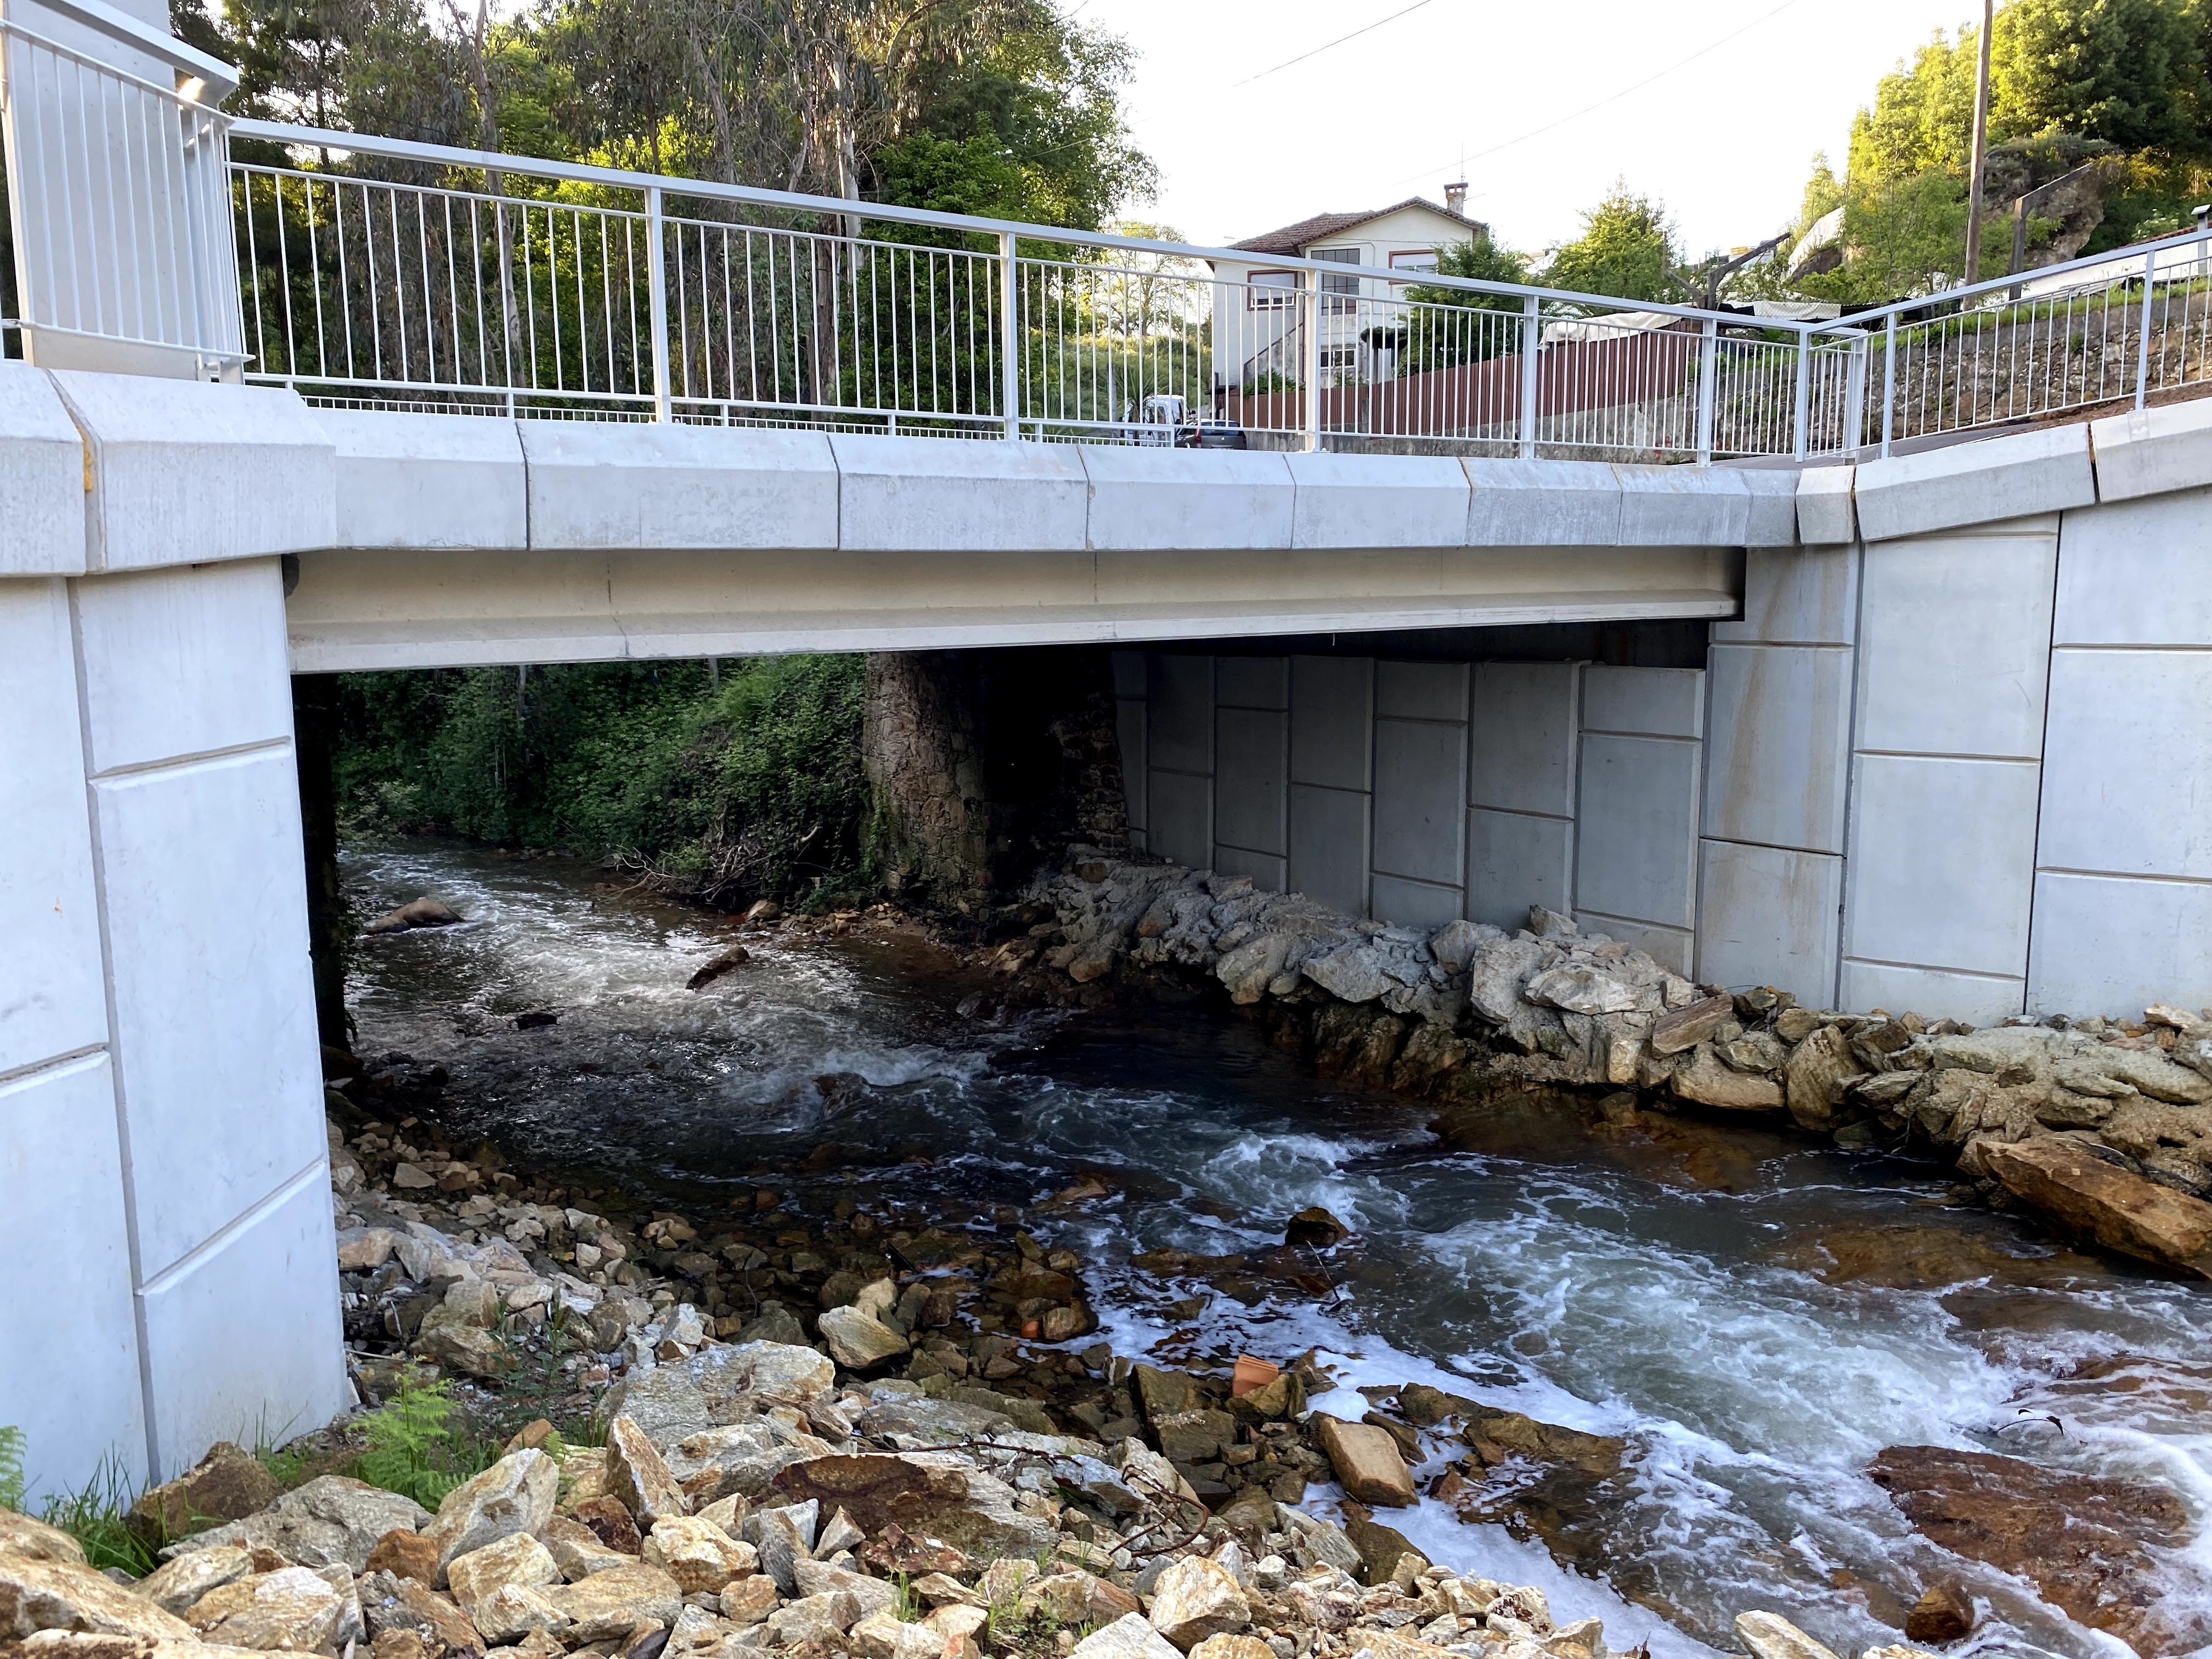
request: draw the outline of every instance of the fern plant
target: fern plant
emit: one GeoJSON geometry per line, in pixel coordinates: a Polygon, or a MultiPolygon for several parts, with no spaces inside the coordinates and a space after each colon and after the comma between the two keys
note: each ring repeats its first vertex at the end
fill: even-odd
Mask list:
{"type": "Polygon", "coordinates": [[[23,1462],[27,1438],[20,1428],[13,1425],[0,1425],[0,1507],[20,1511],[23,1505],[27,1484],[23,1462]]]}
{"type": "Polygon", "coordinates": [[[434,1511],[447,1494],[477,1469],[467,1466],[478,1461],[449,1422],[454,1406],[447,1380],[420,1381],[411,1370],[402,1376],[393,1400],[363,1419],[362,1431],[368,1447],[355,1462],[354,1473],[361,1480],[410,1498],[434,1511]]]}

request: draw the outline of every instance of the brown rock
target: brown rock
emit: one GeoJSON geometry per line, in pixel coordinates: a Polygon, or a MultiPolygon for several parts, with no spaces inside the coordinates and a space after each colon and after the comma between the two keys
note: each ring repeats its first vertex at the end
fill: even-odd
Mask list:
{"type": "Polygon", "coordinates": [[[1219,1564],[1202,1556],[1187,1556],[1172,1563],[1155,1583],[1152,1602],[1147,1615],[1152,1626],[1184,1654],[1208,1637],[1242,1631],[1251,1624],[1250,1607],[1234,1577],[1219,1564]]]}
{"type": "Polygon", "coordinates": [[[1824,1131],[1836,1127],[1844,1085],[1865,1071],[1838,1027],[1824,1026],[1815,1030],[1794,1048],[1784,1066],[1784,1085],[1788,1108],[1797,1124],[1809,1130],[1824,1131]]]}
{"type": "Polygon", "coordinates": [[[607,1548],[635,1558],[641,1553],[641,1535],[629,1510],[618,1498],[601,1496],[577,1503],[570,1512],[574,1519],[590,1529],[607,1548]]]}
{"type": "Polygon", "coordinates": [[[734,945],[722,951],[695,972],[686,981],[686,988],[695,992],[702,989],[732,969],[751,961],[751,953],[742,945],[734,945]]]}
{"type": "Polygon", "coordinates": [[[2051,1601],[2085,1626],[2110,1632],[2145,1655],[2203,1644],[2203,1632],[2183,1628],[2160,1607],[2162,1569],[2154,1551],[2172,1544],[2190,1525],[2185,1508],[2172,1492],[2150,1485],[2081,1474],[1989,1453],[1910,1445],[1887,1449],[1868,1469],[1918,1532],[1953,1553],[2027,1579],[2051,1601]]]}
{"type": "MultiPolygon", "coordinates": [[[[844,1509],[855,1526],[873,1539],[887,1538],[890,1524],[928,1545],[945,1546],[987,1559],[1000,1557],[1031,1557],[1057,1546],[1057,1535],[1047,1523],[1014,1510],[1012,1490],[992,1476],[918,1454],[912,1456],[870,1455],[821,1456],[790,1466],[776,1474],[770,1485],[786,1504],[817,1500],[823,1515],[844,1509]]],[[[924,1570],[954,1570],[937,1565],[933,1550],[924,1570]]]]}
{"type": "Polygon", "coordinates": [[[1316,1413],[1314,1419],[1319,1444],[1347,1494],[1360,1503],[1383,1507],[1412,1507],[1417,1501],[1412,1478],[1395,1438],[1383,1430],[1367,1424],[1354,1424],[1316,1413]]]}
{"type": "Polygon", "coordinates": [[[1766,1076],[1741,1073],[1725,1065],[1708,1045],[1697,1047],[1689,1064],[1676,1069],[1670,1080],[1671,1090],[1678,1097],[1728,1110],[1772,1110],[1784,1104],[1782,1086],[1766,1076]]]}
{"type": "Polygon", "coordinates": [[[1908,1613],[1904,1632],[1911,1642],[1942,1645],[1962,1640],[1972,1632],[1977,1621],[1972,1600],[1962,1585],[1954,1581],[1942,1581],[1930,1585],[1908,1613]]]}
{"type": "Polygon", "coordinates": [[[383,1534],[368,1556],[364,1571],[370,1573],[386,1571],[399,1578],[410,1579],[434,1588],[439,1576],[441,1551],[437,1542],[414,1531],[395,1528],[383,1534]]]}
{"type": "Polygon", "coordinates": [[[663,1517],[687,1516],[690,1505],[668,1466],[639,1425],[628,1416],[617,1416],[609,1425],[606,1449],[605,1484],[607,1494],[617,1499],[640,1526],[647,1529],[663,1517]]]}
{"type": "Polygon", "coordinates": [[[1273,1659],[1273,1650],[1261,1638],[1243,1633],[1223,1633],[1207,1638],[1191,1649],[1189,1659],[1273,1659]]]}
{"type": "Polygon", "coordinates": [[[1663,1014],[1655,1020],[1647,1042],[1652,1053],[1662,1055],[1684,1052],[1712,1036],[1723,1024],[1735,1019],[1734,999],[1723,994],[1708,997],[1663,1014]]]}
{"type": "Polygon", "coordinates": [[[1289,1245],[1326,1249],[1344,1242],[1352,1235],[1350,1227],[1322,1206],[1315,1206],[1299,1212],[1290,1219],[1285,1229],[1285,1243],[1289,1245]]]}
{"type": "Polygon", "coordinates": [[[185,1620],[211,1643],[241,1648],[336,1652],[352,1622],[356,1601],[312,1569],[289,1565],[273,1571],[248,1575],[210,1593],[193,1606],[185,1620]]]}
{"type": "Polygon", "coordinates": [[[256,1457],[233,1443],[216,1444],[193,1469],[174,1480],[147,1490],[131,1508],[125,1526],[149,1549],[222,1522],[241,1519],[264,1509],[282,1495],[283,1487],[256,1457]]]}
{"type": "Polygon", "coordinates": [[[380,1644],[388,1634],[410,1632],[418,1637],[432,1659],[438,1654],[465,1655],[481,1653],[485,1644],[473,1625],[454,1603],[417,1580],[399,1578],[386,1572],[362,1578],[357,1586],[365,1622],[374,1644],[380,1644]]]}
{"type": "Polygon", "coordinates": [[[1399,1576],[1401,1563],[1409,1558],[1419,1565],[1411,1569],[1416,1574],[1431,1564],[1399,1530],[1373,1521],[1364,1510],[1354,1508],[1348,1510],[1343,1528],[1361,1557],[1360,1579],[1369,1586],[1389,1583],[1399,1576]]]}
{"type": "Polygon", "coordinates": [[[654,1622],[672,1626],[683,1607],[682,1593],[675,1580],[661,1570],[641,1563],[595,1573],[575,1584],[548,1589],[546,1598],[573,1621],[573,1628],[563,1636],[580,1644],[625,1638],[641,1623],[654,1622]]]}
{"type": "Polygon", "coordinates": [[[494,1590],[510,1583],[535,1588],[561,1582],[562,1573],[550,1552],[531,1534],[512,1534],[477,1550],[457,1557],[447,1565],[451,1595],[489,1638],[495,1636],[483,1613],[483,1605],[494,1590]]]}
{"type": "Polygon", "coordinates": [[[1984,1141],[1978,1146],[1987,1170],[2014,1195],[2077,1235],[2101,1246],[2195,1277],[2212,1278],[2212,1206],[2096,1158],[2077,1141],[2052,1136],[2011,1145],[1984,1141]]]}
{"type": "Polygon", "coordinates": [[[1471,1401],[1425,1384],[1411,1384],[1400,1389],[1397,1403],[1400,1415],[1415,1428],[1433,1427],[1455,1413],[1464,1413],[1471,1408],[1471,1401]]]}

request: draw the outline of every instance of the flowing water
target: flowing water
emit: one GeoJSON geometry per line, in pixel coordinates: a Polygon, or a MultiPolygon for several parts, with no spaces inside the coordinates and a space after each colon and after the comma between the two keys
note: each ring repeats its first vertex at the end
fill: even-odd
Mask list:
{"type": "Polygon", "coordinates": [[[1245,1025],[1199,1012],[1029,1015],[994,1026],[957,1012],[982,981],[908,939],[751,943],[756,962],[696,994],[684,981],[730,935],[725,921],[600,890],[589,866],[419,842],[348,858],[354,896],[377,908],[430,892],[471,918],[465,927],[368,941],[351,988],[364,1053],[399,1051],[451,1070],[453,1127],[684,1201],[715,1202],[831,1141],[871,1189],[941,1208],[1039,1201],[1086,1170],[1111,1176],[1111,1198],[1069,1208],[1054,1228],[1091,1263],[1091,1295],[1119,1352],[1292,1354],[1317,1345],[1349,1387],[1423,1381],[1565,1426],[1626,1437],[1631,1470],[1594,1513],[1564,1512],[1541,1538],[1462,1522],[1433,1500],[1394,1521],[1438,1562],[1547,1589],[1563,1617],[1601,1613],[1610,1643],[1672,1656],[1733,1648],[1732,1615],[1755,1606],[1783,1612],[1844,1654],[1896,1639],[1904,1607],[1933,1578],[1963,1578],[1989,1613],[1962,1651],[2124,1656],[2118,1640],[2072,1622],[2023,1582],[1952,1556],[1913,1533],[1865,1467],[1893,1444],[1998,1450],[2076,1471],[2156,1481],[2182,1498],[2192,1523],[2162,1550],[2158,1590],[2175,1625],[2200,1616],[2212,1558],[2202,1522],[2212,1500],[2212,1293],[2057,1248],[2025,1224],[1943,1205],[1948,1176],[1930,1166],[1840,1153],[1783,1133],[1665,1121],[1615,1128],[1534,1104],[1435,1133],[1431,1108],[1322,1082],[1245,1025]],[[1334,1300],[1215,1295],[1194,1282],[1166,1293],[1212,1297],[1194,1322],[1127,1259],[1162,1246],[1221,1255],[1274,1244],[1289,1212],[1321,1203],[1358,1229],[1334,1300]],[[557,1024],[519,1033],[513,1015],[556,1010],[557,1024]],[[842,1072],[866,1080],[824,1091],[815,1079],[842,1072]]]}

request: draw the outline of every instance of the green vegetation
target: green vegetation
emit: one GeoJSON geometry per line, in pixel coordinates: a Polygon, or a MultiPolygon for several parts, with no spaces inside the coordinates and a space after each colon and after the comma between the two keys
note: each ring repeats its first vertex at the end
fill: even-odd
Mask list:
{"type": "Polygon", "coordinates": [[[118,1567],[136,1577],[144,1577],[158,1565],[154,1549],[127,1529],[124,1520],[138,1493],[121,1461],[111,1455],[102,1462],[89,1481],[78,1491],[48,1498],[41,1518],[72,1536],[84,1550],[87,1563],[96,1571],[118,1567]]]}
{"type": "Polygon", "coordinates": [[[352,1466],[354,1477],[411,1498],[433,1512],[453,1489],[492,1465],[499,1455],[496,1446],[464,1436],[451,1421],[455,1407],[447,1380],[422,1382],[410,1371],[403,1376],[392,1400],[362,1419],[361,1429],[367,1445],[352,1466]]]}
{"type": "Polygon", "coordinates": [[[1547,286],[1636,301],[1680,301],[1683,296],[1668,278],[1680,258],[1674,229],[1658,202],[1617,184],[1595,209],[1583,216],[1583,234],[1554,251],[1540,278],[1547,286]]]}
{"type": "Polygon", "coordinates": [[[866,877],[860,832],[866,796],[859,757],[865,662],[855,655],[817,655],[733,659],[715,671],[701,663],[433,671],[344,677],[336,767],[340,806],[351,832],[443,830],[500,843],[611,856],[667,890],[730,908],[768,894],[790,898],[860,890],[866,877]]]}
{"type": "Polygon", "coordinates": [[[23,1504],[26,1488],[26,1476],[23,1462],[26,1441],[22,1430],[14,1425],[0,1425],[0,1507],[20,1511],[23,1504]]]}

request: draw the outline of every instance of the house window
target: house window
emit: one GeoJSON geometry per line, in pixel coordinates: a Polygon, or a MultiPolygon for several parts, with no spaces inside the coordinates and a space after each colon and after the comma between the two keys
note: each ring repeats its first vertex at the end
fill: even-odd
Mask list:
{"type": "Polygon", "coordinates": [[[1321,348],[1319,367],[1325,371],[1339,370],[1348,371],[1358,368],[1358,348],[1354,346],[1321,348]]]}
{"type": "MultiPolygon", "coordinates": [[[[1361,283],[1356,276],[1324,274],[1320,278],[1323,312],[1345,313],[1355,309],[1361,283]]],[[[1311,249],[1309,256],[1316,260],[1356,264],[1360,263],[1360,250],[1355,247],[1311,249]]]]}
{"type": "Polygon", "coordinates": [[[1437,268],[1437,255],[1435,249],[1393,251],[1389,258],[1392,269],[1433,272],[1437,268]]]}
{"type": "Polygon", "coordinates": [[[1290,305],[1298,283],[1298,273],[1288,270],[1255,270],[1247,275],[1245,289],[1247,307],[1254,310],[1281,308],[1290,305]]]}

